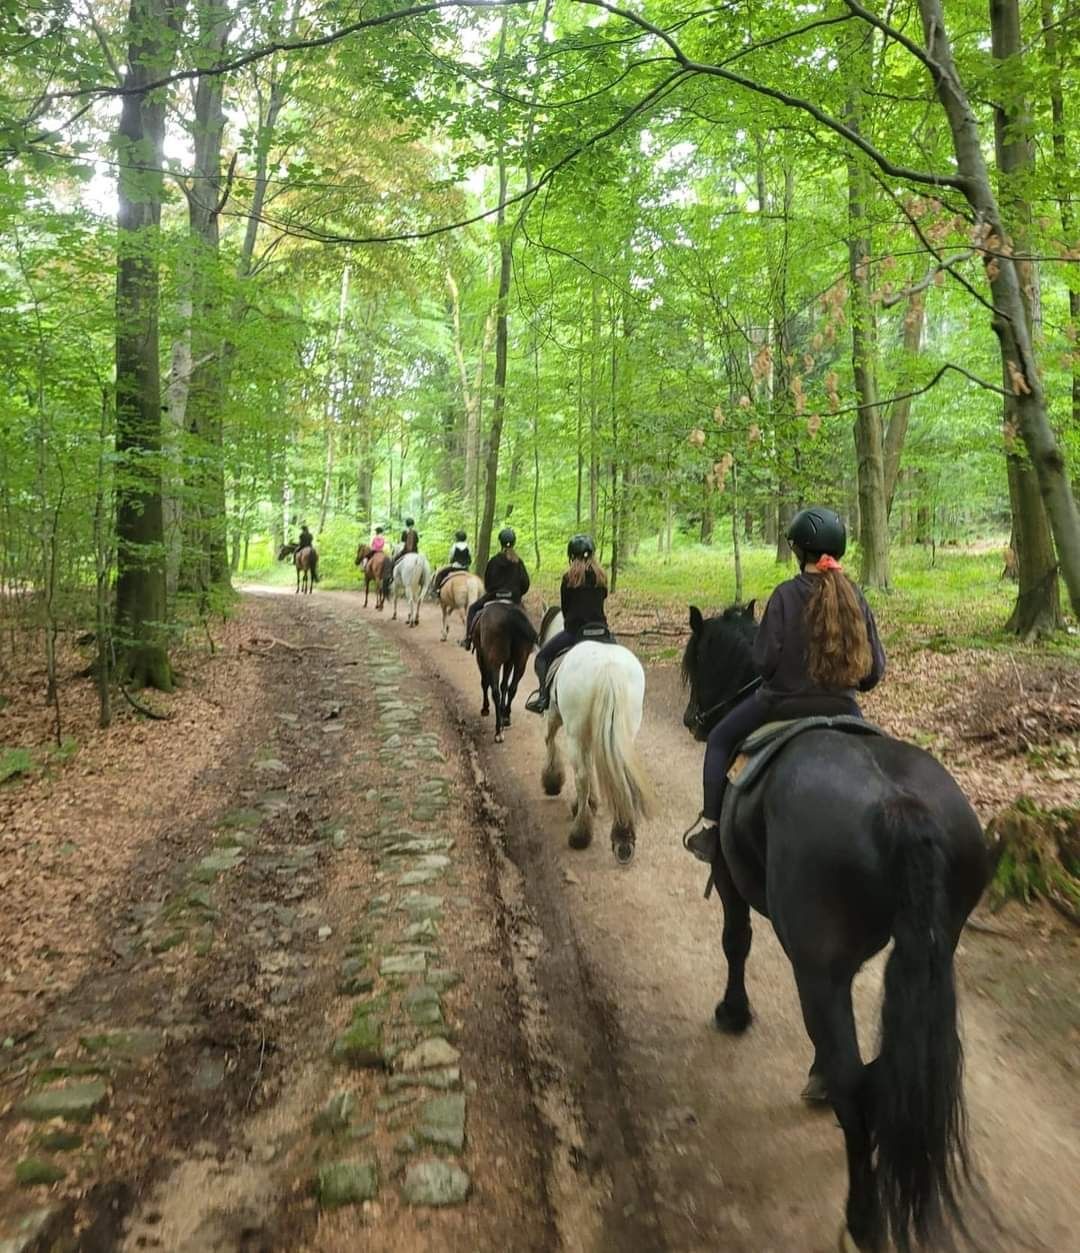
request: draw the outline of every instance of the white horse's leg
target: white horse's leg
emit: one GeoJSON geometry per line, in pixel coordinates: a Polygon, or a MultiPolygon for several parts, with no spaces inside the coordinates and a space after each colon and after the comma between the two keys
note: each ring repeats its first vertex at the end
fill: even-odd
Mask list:
{"type": "Polygon", "coordinates": [[[557,741],[557,734],[562,724],[558,709],[550,706],[545,716],[545,735],[546,759],[541,776],[544,793],[549,796],[556,796],[560,794],[565,780],[565,774],[557,741]]]}
{"type": "Polygon", "coordinates": [[[591,762],[586,760],[576,736],[571,734],[568,729],[567,741],[568,753],[575,775],[576,798],[572,807],[573,821],[569,836],[569,846],[575,849],[583,849],[588,847],[592,840],[592,810],[590,805],[592,770],[591,762]]]}

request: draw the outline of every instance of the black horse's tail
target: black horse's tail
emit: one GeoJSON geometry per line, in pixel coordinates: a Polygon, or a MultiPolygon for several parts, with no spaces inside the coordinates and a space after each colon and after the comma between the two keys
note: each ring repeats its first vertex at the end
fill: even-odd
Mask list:
{"type": "Polygon", "coordinates": [[[894,947],[885,970],[879,1059],[874,1065],[874,1119],[878,1154],[876,1177],[881,1212],[898,1250],[925,1243],[952,1220],[959,1223],[958,1194],[967,1177],[966,1124],[962,1091],[962,1048],[957,1027],[957,1006],[953,962],[954,941],[947,902],[944,832],[925,805],[912,795],[903,795],[882,804],[875,819],[881,847],[893,849],[893,872],[898,894],[893,926],[894,947]]]}
{"type": "Polygon", "coordinates": [[[511,641],[519,641],[531,648],[536,644],[538,637],[536,630],[524,610],[519,606],[514,606],[515,612],[506,614],[506,630],[511,641]]]}

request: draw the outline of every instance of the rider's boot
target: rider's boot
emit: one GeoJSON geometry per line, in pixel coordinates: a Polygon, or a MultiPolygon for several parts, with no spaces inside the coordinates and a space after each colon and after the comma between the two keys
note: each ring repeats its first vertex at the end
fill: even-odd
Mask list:
{"type": "Polygon", "coordinates": [[[549,696],[546,681],[548,667],[545,661],[538,656],[535,665],[538,686],[537,690],[530,695],[526,702],[525,707],[528,711],[539,714],[543,714],[547,711],[549,703],[549,696]]]}
{"type": "Polygon", "coordinates": [[[683,838],[684,847],[699,860],[711,866],[715,860],[719,847],[719,826],[706,818],[696,829],[685,834],[683,838]]]}
{"type": "Polygon", "coordinates": [[[719,852],[720,844],[719,817],[713,818],[705,815],[722,815],[727,782],[726,773],[718,780],[710,779],[705,782],[705,808],[701,816],[703,820],[700,826],[684,835],[683,840],[684,847],[700,860],[711,866],[719,852]]]}

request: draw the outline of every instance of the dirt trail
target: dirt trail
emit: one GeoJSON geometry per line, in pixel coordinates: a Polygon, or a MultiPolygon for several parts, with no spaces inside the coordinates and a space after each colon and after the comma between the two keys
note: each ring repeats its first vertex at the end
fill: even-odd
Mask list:
{"type": "MultiPolygon", "coordinates": [[[[701,750],[678,723],[683,701],[672,669],[650,668],[641,749],[656,768],[662,796],[662,812],[639,836],[636,861],[627,872],[617,868],[601,828],[592,848],[580,854],[567,848],[568,800],[544,798],[539,782],[542,759],[541,722],[519,707],[505,745],[493,745],[491,726],[479,720],[479,687],[473,658],[438,639],[438,611],[427,607],[403,654],[411,668],[436,683],[459,710],[462,734],[474,739],[490,789],[505,808],[506,849],[523,874],[527,896],[545,935],[539,975],[589,1129],[592,1168],[605,1171],[627,1198],[622,1213],[643,1218],[638,1244],[626,1245],[613,1230],[596,1247],[686,1250],[823,1250],[835,1247],[844,1183],[842,1139],[830,1114],[805,1108],[797,1099],[810,1059],[789,967],[767,923],[758,918],[747,977],[756,1023],[742,1040],[720,1036],[708,1025],[720,985],[720,911],[702,899],[702,875],[677,840],[699,806],[701,750]],[[587,1018],[573,995],[563,996],[570,965],[590,1005],[587,1018]],[[595,1074],[605,1092],[615,1074],[619,1100],[590,1100],[595,1074]]],[[[1024,964],[1016,945],[967,932],[959,950],[970,1120],[976,1152],[1005,1231],[980,1237],[981,1248],[1062,1250],[1076,1247],[1080,1216],[1077,1086],[1013,1015],[990,1000],[983,984],[1024,964]]],[[[857,982],[857,1004],[863,1047],[872,1047],[880,987],[880,961],[857,982]]],[[[378,619],[388,633],[406,628],[378,619]]],[[[1075,1034],[1064,1052],[1075,1055],[1075,1034]]]]}
{"type": "MultiPolygon", "coordinates": [[[[54,936],[64,980],[4,979],[7,1012],[0,1051],[0,1252],[130,1253],[152,1248],[171,1253],[329,1253],[358,1247],[402,1253],[551,1249],[558,1243],[547,1195],[550,1125],[572,1141],[572,1116],[554,1083],[529,1083],[545,1062],[528,1044],[511,948],[529,937],[524,922],[511,937],[498,880],[513,882],[480,824],[472,764],[426,683],[412,679],[397,655],[400,639],[373,631],[342,598],[252,597],[241,613],[241,632],[304,646],[243,653],[234,630],[226,666],[244,701],[223,700],[212,758],[188,751],[194,725],[161,722],[151,745],[136,744],[121,767],[88,745],[82,770],[34,782],[23,796],[35,823],[5,833],[0,864],[21,866],[36,847],[78,834],[62,872],[47,862],[32,881],[39,932],[54,936]],[[138,804],[118,812],[104,833],[83,819],[88,770],[104,795],[137,781],[138,804]],[[76,908],[87,940],[76,944],[63,924],[76,908]],[[171,757],[167,788],[154,778],[162,754],[171,757]],[[544,1121],[534,1111],[538,1091],[547,1099],[544,1121]]],[[[2,918],[5,958],[29,972],[23,926],[2,918]]]]}

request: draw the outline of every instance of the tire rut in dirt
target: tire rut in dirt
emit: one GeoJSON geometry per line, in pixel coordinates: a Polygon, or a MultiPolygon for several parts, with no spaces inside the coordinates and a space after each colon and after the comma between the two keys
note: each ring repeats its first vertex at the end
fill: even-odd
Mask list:
{"type": "MultiPolygon", "coordinates": [[[[580,1183],[587,1179],[594,1203],[602,1209],[589,1253],[632,1250],[636,1253],[661,1253],[667,1246],[654,1205],[655,1189],[646,1157],[638,1141],[630,1096],[622,1082],[620,1068],[621,1045],[615,1011],[568,915],[559,907],[558,868],[542,853],[547,838],[520,797],[518,782],[479,738],[475,720],[445,684],[433,662],[420,650],[406,657],[445,696],[449,715],[473,764],[479,821],[489,832],[492,857],[503,855],[516,867],[524,908],[515,911],[511,900],[506,923],[512,942],[525,929],[539,932],[540,944],[533,943],[532,979],[543,1002],[547,1043],[533,1039],[534,1085],[549,1091],[549,1099],[539,1101],[554,1139],[567,1139],[567,1127],[551,1126],[551,1090],[562,1087],[572,1107],[570,1114],[580,1136],[570,1131],[567,1158],[580,1183]]],[[[557,1165],[548,1191],[557,1213],[567,1203],[567,1187],[559,1188],[557,1165]]],[[[572,1227],[562,1216],[563,1243],[572,1227]]]]}

